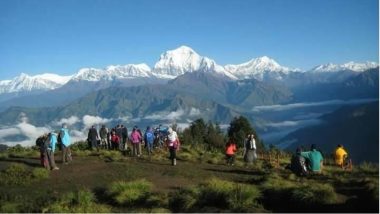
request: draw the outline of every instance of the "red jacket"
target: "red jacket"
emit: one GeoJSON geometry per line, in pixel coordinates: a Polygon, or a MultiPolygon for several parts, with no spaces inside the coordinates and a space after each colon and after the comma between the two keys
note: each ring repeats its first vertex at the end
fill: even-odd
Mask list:
{"type": "Polygon", "coordinates": [[[230,155],[234,155],[237,150],[236,148],[236,144],[232,143],[226,146],[226,154],[230,155]]]}

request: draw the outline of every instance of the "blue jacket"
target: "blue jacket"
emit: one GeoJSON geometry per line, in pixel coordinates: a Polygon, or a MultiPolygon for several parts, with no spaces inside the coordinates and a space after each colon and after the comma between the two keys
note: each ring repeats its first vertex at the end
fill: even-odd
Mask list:
{"type": "Polygon", "coordinates": [[[154,138],[154,134],[152,130],[153,129],[150,129],[146,131],[144,137],[144,139],[147,143],[152,144],[153,144],[154,138]]]}
{"type": "Polygon", "coordinates": [[[56,145],[57,141],[57,134],[55,133],[51,133],[50,139],[50,143],[48,148],[50,151],[51,149],[53,153],[55,150],[56,145]]]}
{"type": "Polygon", "coordinates": [[[68,129],[62,128],[61,131],[61,138],[62,144],[66,147],[67,147],[71,144],[70,142],[70,138],[69,134],[68,129]]]}

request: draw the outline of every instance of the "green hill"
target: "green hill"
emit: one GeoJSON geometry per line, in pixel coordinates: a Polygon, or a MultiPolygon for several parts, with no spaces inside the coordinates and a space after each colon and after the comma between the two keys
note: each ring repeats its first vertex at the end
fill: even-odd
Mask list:
{"type": "Polygon", "coordinates": [[[290,134],[282,140],[294,140],[298,141],[289,147],[289,151],[294,151],[299,145],[309,149],[311,144],[317,144],[325,155],[330,155],[334,150],[338,144],[344,145],[354,163],[358,163],[364,161],[379,162],[379,125],[378,121],[379,115],[379,102],[373,102],[368,104],[349,106],[343,107],[336,111],[319,118],[324,122],[322,124],[298,130],[290,134]]]}
{"type": "Polygon", "coordinates": [[[284,167],[291,161],[288,155],[280,153],[280,165],[261,159],[257,160],[253,166],[244,167],[240,152],[235,166],[225,166],[222,152],[208,152],[200,148],[184,145],[178,154],[178,166],[171,166],[167,157],[167,151],[156,150],[151,160],[145,156],[141,158],[134,158],[116,151],[106,151],[94,152],[74,149],[74,161],[68,165],[62,165],[58,153],[56,158],[60,171],[47,171],[39,166],[38,151],[29,149],[14,148],[0,154],[0,212],[112,212],[250,212],[378,212],[378,165],[359,165],[349,172],[333,166],[326,166],[322,175],[316,175],[305,177],[297,177],[284,167]]]}

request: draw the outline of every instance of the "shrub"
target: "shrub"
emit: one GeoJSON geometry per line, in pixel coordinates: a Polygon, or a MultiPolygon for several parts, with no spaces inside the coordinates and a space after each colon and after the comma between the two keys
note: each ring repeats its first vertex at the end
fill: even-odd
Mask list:
{"type": "Polygon", "coordinates": [[[21,204],[16,202],[2,202],[0,208],[0,212],[3,213],[19,213],[20,211],[21,204]]]}
{"type": "Polygon", "coordinates": [[[144,179],[140,179],[142,180],[138,180],[130,182],[120,181],[112,183],[109,187],[107,192],[113,199],[116,203],[122,205],[129,204],[133,204],[141,202],[145,199],[146,199],[152,188],[152,183],[149,182],[144,179]]]}
{"type": "Polygon", "coordinates": [[[361,163],[358,167],[361,172],[361,173],[365,173],[369,174],[373,173],[378,174],[379,168],[380,167],[376,164],[375,164],[368,162],[365,162],[361,163]]]}
{"type": "Polygon", "coordinates": [[[85,141],[78,141],[80,142],[76,142],[70,146],[70,149],[73,151],[84,151],[89,149],[88,147],[88,143],[85,141]]]}
{"type": "Polygon", "coordinates": [[[177,191],[170,194],[169,197],[169,206],[173,212],[191,212],[198,199],[199,195],[199,189],[195,188],[188,188],[184,189],[181,189],[177,191]]]}
{"type": "Polygon", "coordinates": [[[365,190],[364,191],[366,192],[369,197],[370,195],[370,200],[375,201],[379,201],[379,180],[377,179],[373,179],[368,178],[364,179],[364,181],[365,190]]]}
{"type": "Polygon", "coordinates": [[[72,192],[68,193],[64,195],[57,201],[51,205],[47,208],[48,212],[57,213],[65,212],[67,213],[71,212],[76,213],[100,213],[111,212],[111,210],[108,206],[99,204],[96,203],[96,200],[94,195],[91,191],[87,190],[78,190],[80,191],[72,192]]]}
{"type": "Polygon", "coordinates": [[[210,206],[214,206],[220,208],[231,209],[235,211],[249,211],[246,210],[257,206],[256,200],[261,196],[260,190],[256,187],[252,185],[248,185],[235,183],[227,181],[220,180],[214,178],[201,187],[201,191],[199,199],[199,203],[205,205],[210,206]]]}
{"type": "Polygon", "coordinates": [[[0,184],[7,185],[22,185],[29,184],[31,180],[31,175],[24,165],[20,164],[11,164],[6,170],[0,173],[0,184]]]}
{"type": "Polygon", "coordinates": [[[306,205],[313,204],[311,205],[318,204],[316,205],[323,204],[332,204],[337,202],[337,195],[335,192],[333,187],[329,184],[324,184],[314,183],[307,185],[303,185],[294,189],[291,194],[292,200],[296,202],[300,202],[305,204],[306,205]]]}
{"type": "Polygon", "coordinates": [[[34,169],[33,169],[32,173],[32,177],[38,180],[43,179],[49,178],[50,173],[49,170],[48,170],[44,168],[36,168],[34,169]]]}
{"type": "Polygon", "coordinates": [[[100,154],[100,158],[101,158],[107,161],[118,161],[122,160],[123,157],[120,151],[101,151],[100,154]]]}

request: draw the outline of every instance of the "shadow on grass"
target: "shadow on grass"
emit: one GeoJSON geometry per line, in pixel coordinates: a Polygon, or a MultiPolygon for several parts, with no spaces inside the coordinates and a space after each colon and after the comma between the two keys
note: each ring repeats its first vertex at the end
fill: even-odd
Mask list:
{"type": "Polygon", "coordinates": [[[248,169],[247,170],[235,169],[230,169],[226,170],[220,169],[215,169],[209,168],[204,170],[216,172],[230,173],[234,174],[251,175],[255,175],[257,176],[264,175],[267,173],[260,171],[262,172],[258,171],[252,171],[248,169]]]}
{"type": "Polygon", "coordinates": [[[24,159],[3,159],[0,161],[6,162],[21,163],[31,167],[42,167],[40,163],[35,163],[28,161],[24,159]]]}

